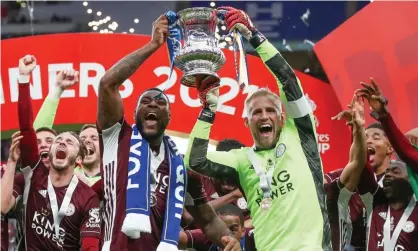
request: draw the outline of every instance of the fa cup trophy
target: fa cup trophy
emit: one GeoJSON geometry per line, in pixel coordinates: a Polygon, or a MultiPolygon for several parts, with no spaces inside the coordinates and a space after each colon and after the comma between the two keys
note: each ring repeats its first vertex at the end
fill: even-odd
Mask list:
{"type": "MultiPolygon", "coordinates": [[[[172,71],[174,66],[180,69],[183,73],[181,80],[181,84],[191,87],[196,87],[196,78],[207,77],[213,78],[219,81],[219,77],[216,72],[224,65],[226,59],[224,54],[218,46],[218,42],[215,36],[216,28],[223,16],[223,13],[215,9],[203,7],[185,9],[177,13],[170,11],[164,15],[168,19],[169,25],[169,37],[167,43],[172,71]]],[[[240,50],[243,50],[241,45],[240,50]]]]}

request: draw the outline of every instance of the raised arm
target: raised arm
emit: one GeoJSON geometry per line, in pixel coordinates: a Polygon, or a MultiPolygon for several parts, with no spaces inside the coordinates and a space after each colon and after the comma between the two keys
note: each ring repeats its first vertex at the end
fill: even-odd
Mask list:
{"type": "Polygon", "coordinates": [[[122,119],[124,112],[122,99],[119,92],[119,88],[123,82],[133,75],[142,64],[162,45],[166,42],[168,35],[168,21],[164,16],[160,16],[153,24],[152,39],[148,44],[124,57],[107,71],[100,81],[99,87],[99,91],[97,120],[100,131],[109,128],[122,119]]]}
{"type": "Polygon", "coordinates": [[[361,83],[364,88],[357,90],[359,94],[368,100],[369,104],[373,111],[372,116],[380,121],[389,140],[395,151],[402,160],[418,174],[418,152],[413,145],[412,146],[407,137],[401,132],[394,122],[392,117],[387,108],[387,101],[384,97],[382,92],[373,78],[371,78],[371,86],[365,83],[361,83]]]}
{"type": "Polygon", "coordinates": [[[240,242],[234,238],[232,232],[228,229],[226,225],[216,214],[212,207],[207,203],[203,203],[205,204],[198,205],[193,208],[188,208],[188,210],[192,215],[195,220],[210,241],[223,247],[223,250],[240,250],[240,242]]]}
{"type": "MultiPolygon", "coordinates": [[[[13,195],[13,190],[15,183],[15,177],[16,165],[18,160],[20,156],[20,151],[19,147],[22,137],[18,131],[12,135],[12,143],[9,152],[9,158],[7,162],[5,171],[1,179],[1,213],[4,214],[8,213],[13,207],[15,205],[16,199],[13,195]]],[[[23,190],[20,186],[18,190],[23,190]]],[[[20,184],[15,184],[18,185],[20,184]]]]}
{"type": "Polygon", "coordinates": [[[246,38],[257,52],[264,63],[268,68],[276,79],[280,92],[280,97],[283,103],[289,124],[294,124],[293,119],[302,118],[301,120],[297,121],[296,125],[299,126],[298,129],[303,129],[311,131],[315,130],[314,121],[311,107],[303,92],[303,90],[295,73],[279,52],[253,25],[248,15],[241,10],[235,9],[231,7],[220,7],[220,11],[226,11],[225,18],[225,22],[229,31],[236,29],[246,38]]]}
{"type": "Polygon", "coordinates": [[[34,129],[36,130],[43,127],[52,128],[55,118],[60,98],[65,89],[74,86],[78,82],[78,78],[79,72],[71,69],[61,71],[57,75],[56,80],[54,88],[50,91],[48,95],[45,99],[37,115],[33,125],[34,129]]]}
{"type": "MultiPolygon", "coordinates": [[[[201,228],[211,242],[224,246],[226,250],[237,250],[231,247],[239,247],[239,241],[237,246],[237,242],[232,236],[232,234],[223,221],[221,221],[207,200],[207,196],[202,184],[200,175],[191,171],[188,171],[188,180],[187,193],[184,205],[185,205],[186,210],[201,228]]],[[[180,233],[180,240],[179,245],[183,243],[184,245],[185,236],[180,233]]]]}
{"type": "Polygon", "coordinates": [[[275,47],[260,33],[256,32],[250,40],[251,45],[255,48],[257,52],[265,64],[276,79],[280,93],[280,98],[283,104],[286,115],[287,123],[295,125],[300,129],[311,131],[315,131],[315,123],[311,107],[304,93],[298,78],[290,66],[275,47]]]}
{"type": "MultiPolygon", "coordinates": [[[[206,178],[188,169],[188,179],[187,196],[191,196],[186,200],[193,200],[193,205],[198,205],[202,204],[207,203],[215,210],[216,210],[225,205],[231,203],[235,201],[243,196],[240,190],[238,189],[215,200],[208,201],[208,197],[204,188],[202,179],[206,178]]],[[[183,209],[182,224],[188,226],[195,223],[193,217],[187,210],[187,208],[183,209]]]]}
{"type": "Polygon", "coordinates": [[[350,150],[349,162],[343,170],[342,174],[340,176],[340,182],[350,191],[354,191],[357,187],[359,183],[363,169],[366,163],[367,159],[367,149],[365,132],[364,127],[365,120],[364,119],[364,102],[355,95],[354,96],[351,105],[350,104],[351,109],[342,112],[336,116],[338,120],[343,117],[346,119],[348,126],[349,124],[352,128],[353,141],[350,150]]]}
{"type": "Polygon", "coordinates": [[[210,117],[214,118],[214,114],[206,108],[204,108],[193,129],[189,137],[188,148],[184,160],[186,167],[203,175],[218,179],[227,177],[237,184],[239,184],[239,179],[237,169],[239,165],[234,151],[226,152],[214,151],[216,152],[208,152],[209,136],[213,121],[210,117]],[[213,116],[208,116],[209,114],[213,114],[213,116]]]}
{"type": "Polygon", "coordinates": [[[30,93],[30,85],[29,87],[30,74],[36,66],[36,61],[35,57],[31,55],[27,55],[19,60],[19,86],[18,109],[18,113],[19,127],[21,132],[22,138],[20,143],[21,157],[22,166],[24,167],[29,166],[33,167],[37,164],[39,160],[39,156],[37,144],[37,139],[35,131],[33,127],[33,113],[31,100],[30,93]]]}
{"type": "Polygon", "coordinates": [[[415,173],[418,173],[418,150],[412,145],[408,139],[400,130],[397,126],[392,117],[389,111],[385,116],[381,116],[379,119],[389,140],[395,151],[402,161],[403,161],[414,170],[415,173]]]}

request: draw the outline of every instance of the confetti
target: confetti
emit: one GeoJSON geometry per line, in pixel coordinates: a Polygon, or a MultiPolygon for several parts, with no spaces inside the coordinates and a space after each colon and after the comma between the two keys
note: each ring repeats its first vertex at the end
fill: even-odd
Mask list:
{"type": "Polygon", "coordinates": [[[291,45],[286,45],[285,47],[288,51],[292,52],[292,50],[290,46],[291,45]]]}
{"type": "Polygon", "coordinates": [[[305,73],[309,73],[310,71],[309,67],[308,69],[307,67],[304,71],[305,73]]]}
{"type": "Polygon", "coordinates": [[[306,40],[305,38],[304,43],[310,44],[312,46],[316,45],[315,44],[315,43],[307,39],[306,40]]]}
{"type": "Polygon", "coordinates": [[[308,20],[310,15],[310,11],[308,8],[307,11],[300,17],[303,23],[307,26],[309,26],[308,20]]]}
{"type": "Polygon", "coordinates": [[[287,44],[286,43],[286,39],[283,39],[283,45],[287,44]]]}

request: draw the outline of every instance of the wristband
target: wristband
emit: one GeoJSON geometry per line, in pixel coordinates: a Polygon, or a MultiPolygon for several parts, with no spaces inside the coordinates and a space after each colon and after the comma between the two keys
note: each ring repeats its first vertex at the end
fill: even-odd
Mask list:
{"type": "Polygon", "coordinates": [[[260,46],[263,42],[267,40],[265,36],[260,32],[258,30],[254,30],[252,33],[252,37],[250,38],[249,42],[252,46],[255,49],[260,46]]]}
{"type": "Polygon", "coordinates": [[[47,97],[50,99],[57,100],[59,100],[64,90],[58,87],[54,87],[49,93],[47,97]]]}
{"type": "Polygon", "coordinates": [[[208,123],[213,124],[215,117],[215,113],[213,112],[208,108],[203,108],[198,118],[200,120],[208,123]]]}
{"type": "Polygon", "coordinates": [[[19,74],[18,79],[18,83],[21,84],[26,84],[30,82],[30,75],[27,75],[19,74]]]}

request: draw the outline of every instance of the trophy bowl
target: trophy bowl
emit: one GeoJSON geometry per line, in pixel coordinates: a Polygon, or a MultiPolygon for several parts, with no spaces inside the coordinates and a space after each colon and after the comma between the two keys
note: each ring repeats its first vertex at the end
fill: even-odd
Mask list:
{"type": "Polygon", "coordinates": [[[216,9],[201,7],[196,8],[189,8],[178,12],[178,23],[182,31],[183,43],[174,60],[175,64],[183,73],[181,80],[181,84],[191,87],[196,87],[196,79],[209,78],[219,81],[219,77],[216,72],[223,66],[226,60],[223,52],[218,46],[218,42],[215,36],[215,32],[218,21],[219,22],[216,9]]]}

